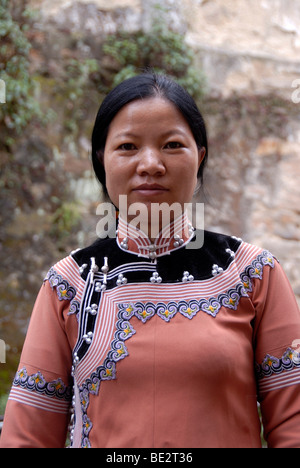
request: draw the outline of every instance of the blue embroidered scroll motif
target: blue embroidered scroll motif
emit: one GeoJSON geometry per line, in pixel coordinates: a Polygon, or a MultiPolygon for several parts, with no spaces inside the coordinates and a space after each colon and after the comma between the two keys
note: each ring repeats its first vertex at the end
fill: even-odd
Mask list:
{"type": "Polygon", "coordinates": [[[245,292],[247,293],[252,291],[252,283],[251,279],[253,278],[262,279],[263,271],[263,267],[267,265],[273,268],[275,264],[275,260],[271,253],[265,250],[250,264],[252,265],[247,266],[243,273],[240,275],[245,292]]]}
{"type": "Polygon", "coordinates": [[[48,280],[50,285],[52,289],[56,288],[57,294],[60,301],[64,300],[68,300],[70,301],[75,298],[76,293],[76,289],[72,286],[70,286],[68,282],[62,278],[62,276],[57,273],[53,267],[52,267],[47,274],[44,280],[48,280]]]}
{"type": "Polygon", "coordinates": [[[32,375],[28,375],[26,370],[27,369],[23,368],[17,372],[15,378],[13,382],[13,386],[17,387],[19,386],[25,389],[43,394],[49,397],[55,397],[59,399],[63,399],[71,402],[71,387],[65,385],[61,379],[49,382],[46,381],[41,372],[36,372],[38,373],[32,375]]]}
{"type": "Polygon", "coordinates": [[[263,395],[263,393],[281,389],[285,387],[295,386],[299,387],[300,383],[300,353],[291,348],[287,348],[287,349],[280,358],[267,354],[260,365],[256,363],[256,372],[258,384],[259,395],[263,395]]]}
{"type": "Polygon", "coordinates": [[[44,281],[48,280],[51,287],[53,289],[55,288],[57,293],[58,299],[61,301],[65,300],[70,301],[70,307],[67,315],[76,315],[77,321],[79,315],[80,307],[80,303],[74,299],[76,295],[76,289],[68,283],[68,281],[62,278],[62,276],[58,274],[54,268],[52,267],[47,274],[44,281]]]}
{"type": "Polygon", "coordinates": [[[136,332],[127,319],[127,311],[123,308],[119,308],[118,316],[118,320],[116,324],[116,331],[111,346],[103,365],[99,366],[85,382],[79,390],[79,393],[83,417],[82,436],[81,445],[84,449],[90,447],[90,443],[88,437],[89,433],[92,428],[92,424],[87,415],[87,409],[89,405],[89,394],[96,395],[98,394],[101,382],[105,380],[112,380],[116,378],[116,363],[129,355],[125,343],[125,341],[132,337],[136,332]]]}
{"type": "Polygon", "coordinates": [[[293,348],[288,348],[283,354],[281,358],[278,358],[271,355],[267,354],[260,365],[258,363],[256,366],[256,372],[259,379],[261,379],[265,377],[269,377],[275,374],[279,374],[285,371],[289,371],[296,368],[300,369],[300,353],[297,353],[293,348]]]}

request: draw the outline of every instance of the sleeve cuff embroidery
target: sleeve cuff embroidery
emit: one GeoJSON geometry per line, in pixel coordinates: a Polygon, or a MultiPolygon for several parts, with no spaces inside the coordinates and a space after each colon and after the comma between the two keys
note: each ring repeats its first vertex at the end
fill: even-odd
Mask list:
{"type": "Polygon", "coordinates": [[[65,414],[69,412],[71,397],[71,388],[65,385],[61,379],[49,382],[48,383],[40,372],[32,375],[28,375],[26,369],[22,367],[16,374],[10,394],[9,399],[24,404],[48,411],[65,414]]]}
{"type": "Polygon", "coordinates": [[[262,393],[283,388],[288,386],[300,384],[300,354],[291,348],[288,347],[281,358],[277,358],[268,354],[265,357],[261,365],[257,365],[257,370],[259,393],[262,393]]]}

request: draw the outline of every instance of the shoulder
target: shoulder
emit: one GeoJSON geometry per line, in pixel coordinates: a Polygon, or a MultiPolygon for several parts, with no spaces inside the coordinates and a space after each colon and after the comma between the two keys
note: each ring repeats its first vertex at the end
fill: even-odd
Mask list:
{"type": "Polygon", "coordinates": [[[63,275],[68,276],[72,275],[74,279],[77,277],[81,277],[82,270],[84,270],[84,267],[89,264],[92,257],[105,256],[108,252],[112,250],[115,243],[113,239],[99,239],[90,245],[86,247],[73,250],[70,254],[63,258],[53,265],[49,271],[54,270],[58,273],[63,275]]]}
{"type": "Polygon", "coordinates": [[[215,256],[221,255],[225,252],[229,253],[229,250],[235,253],[240,247],[243,243],[242,239],[234,236],[223,234],[218,232],[208,231],[203,231],[203,250],[212,252],[215,256]]]}
{"type": "Polygon", "coordinates": [[[111,246],[111,240],[107,239],[103,240],[99,239],[90,246],[82,249],[78,249],[73,251],[68,255],[57,262],[49,269],[44,279],[44,283],[48,282],[51,288],[56,291],[59,301],[70,301],[72,305],[76,308],[85,288],[85,283],[86,277],[91,267],[93,257],[105,256],[108,246],[111,246]]]}
{"type": "Polygon", "coordinates": [[[73,251],[68,255],[57,262],[51,267],[44,278],[44,282],[48,281],[52,289],[56,289],[58,296],[60,300],[65,299],[72,300],[79,290],[83,290],[85,282],[86,270],[89,271],[92,257],[99,256],[107,250],[105,240],[98,240],[90,246],[82,249],[78,249],[73,251]]]}
{"type": "Polygon", "coordinates": [[[234,263],[237,271],[241,274],[245,272],[252,275],[260,273],[265,265],[275,267],[276,259],[269,251],[258,246],[244,241],[238,237],[210,231],[204,231],[201,233],[197,232],[198,236],[202,236],[202,244],[200,248],[194,250],[191,243],[190,255],[194,257],[194,261],[199,262],[206,271],[204,272],[207,277],[225,271],[234,263]]]}
{"type": "Polygon", "coordinates": [[[224,252],[234,258],[238,257],[244,259],[245,263],[250,262],[258,258],[265,258],[272,257],[273,260],[276,260],[274,256],[267,249],[245,241],[239,237],[227,235],[219,233],[208,231],[204,231],[204,235],[203,250],[210,252],[217,257],[224,255],[224,252]]]}
{"type": "Polygon", "coordinates": [[[85,264],[89,263],[91,258],[94,257],[98,259],[98,257],[103,257],[108,255],[115,250],[116,242],[114,238],[104,238],[106,239],[99,238],[94,242],[90,245],[81,249],[78,249],[70,253],[70,255],[77,264],[80,267],[85,264]]]}

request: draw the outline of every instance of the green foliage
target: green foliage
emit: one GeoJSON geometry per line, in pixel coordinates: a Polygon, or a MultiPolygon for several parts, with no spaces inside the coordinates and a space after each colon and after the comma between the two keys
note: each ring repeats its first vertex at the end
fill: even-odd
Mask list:
{"type": "MultiPolygon", "coordinates": [[[[18,1],[14,0],[0,0],[0,78],[6,83],[6,104],[0,104],[0,125],[6,129],[6,135],[20,134],[33,119],[42,117],[39,105],[35,98],[36,86],[34,79],[30,76],[29,65],[29,54],[31,46],[26,36],[26,32],[30,23],[31,14],[27,8],[27,0],[18,1]],[[18,18],[13,17],[18,13],[18,18]]],[[[12,142],[9,138],[6,142],[8,144],[12,142]]]]}
{"type": "Polygon", "coordinates": [[[71,57],[66,63],[64,67],[64,75],[65,77],[62,83],[58,85],[57,91],[63,95],[65,100],[65,111],[64,126],[69,133],[73,135],[77,133],[80,126],[80,122],[84,119],[86,109],[89,104],[88,96],[91,95],[89,91],[91,86],[92,76],[99,71],[99,65],[97,59],[91,59],[79,60],[71,57]]]}
{"type": "Polygon", "coordinates": [[[80,214],[78,204],[73,202],[68,202],[66,201],[59,206],[52,216],[52,228],[50,232],[51,237],[59,244],[63,244],[65,240],[69,237],[72,232],[78,225],[80,221],[80,214]]]}
{"type": "Polygon", "coordinates": [[[186,43],[183,36],[177,32],[171,30],[161,19],[154,23],[149,33],[142,30],[133,33],[121,31],[116,34],[108,36],[103,46],[103,53],[113,61],[112,71],[111,71],[109,87],[113,87],[117,85],[125,79],[135,75],[146,69],[151,69],[158,73],[165,73],[171,76],[184,87],[188,90],[193,97],[197,100],[201,99],[204,95],[205,83],[205,79],[203,75],[194,65],[194,52],[186,43]]]}
{"type": "Polygon", "coordinates": [[[9,395],[5,394],[0,396],[0,415],[4,415],[6,404],[7,404],[8,396],[9,395]]]}

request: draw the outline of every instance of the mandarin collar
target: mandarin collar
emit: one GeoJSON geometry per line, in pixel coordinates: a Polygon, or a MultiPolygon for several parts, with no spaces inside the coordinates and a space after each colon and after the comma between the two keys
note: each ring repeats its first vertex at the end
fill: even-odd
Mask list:
{"type": "Polygon", "coordinates": [[[119,220],[117,234],[117,243],[120,249],[129,253],[154,260],[158,257],[169,254],[173,251],[180,249],[190,242],[194,236],[195,229],[189,221],[186,211],[181,216],[177,218],[172,222],[163,228],[153,242],[145,233],[126,221],[120,215],[119,220]]]}

